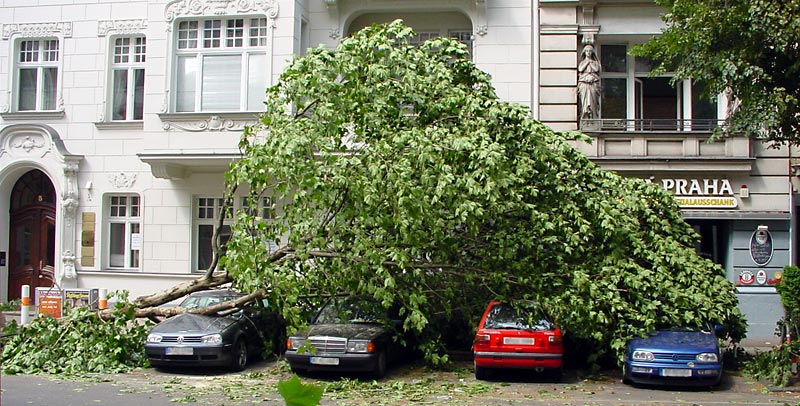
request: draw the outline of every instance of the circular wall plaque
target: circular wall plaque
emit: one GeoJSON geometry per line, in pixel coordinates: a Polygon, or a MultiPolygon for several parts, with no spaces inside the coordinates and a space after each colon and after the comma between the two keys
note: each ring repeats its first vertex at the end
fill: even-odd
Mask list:
{"type": "Polygon", "coordinates": [[[773,241],[771,235],[768,230],[760,229],[754,232],[750,241],[750,253],[751,257],[756,264],[760,266],[763,266],[769,263],[773,254],[773,241]]]}

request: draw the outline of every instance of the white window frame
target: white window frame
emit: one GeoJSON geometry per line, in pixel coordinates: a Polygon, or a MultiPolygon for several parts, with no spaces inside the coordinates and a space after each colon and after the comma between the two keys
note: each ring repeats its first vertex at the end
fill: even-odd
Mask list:
{"type": "Polygon", "coordinates": [[[142,34],[111,36],[110,41],[108,84],[108,109],[107,113],[108,121],[116,122],[137,121],[142,121],[144,114],[144,82],[142,88],[137,93],[136,78],[137,71],[141,76],[142,81],[146,81],[146,72],[145,68],[146,58],[146,37],[142,34]],[[116,76],[118,72],[125,72],[127,76],[126,80],[125,97],[123,101],[125,109],[124,117],[115,116],[118,100],[116,84],[116,76]],[[138,116],[136,109],[137,105],[142,109],[138,116]]]}
{"type": "Polygon", "coordinates": [[[267,49],[270,22],[265,15],[248,15],[246,16],[227,16],[192,18],[182,18],[175,21],[173,41],[173,54],[171,74],[172,92],[170,99],[171,111],[175,113],[229,113],[253,111],[260,111],[268,83],[267,68],[269,64],[267,49]],[[226,101],[231,104],[220,107],[205,105],[214,101],[225,103],[218,98],[204,93],[213,91],[212,86],[227,89],[231,88],[223,78],[217,83],[209,79],[208,70],[213,68],[215,59],[217,68],[228,66],[238,57],[239,66],[238,81],[238,104],[234,106],[235,100],[226,101]],[[239,21],[243,23],[239,26],[234,24],[239,21]]]}
{"type": "Polygon", "coordinates": [[[119,193],[121,194],[107,194],[104,198],[105,224],[104,231],[106,235],[104,246],[104,260],[108,269],[119,270],[140,270],[142,257],[142,213],[143,207],[141,197],[137,194],[119,193]],[[121,244],[123,253],[112,252],[116,244],[121,244]],[[120,241],[118,231],[121,225],[123,234],[120,241]]]}
{"type": "MultiPolygon", "coordinates": [[[[210,227],[212,236],[217,225],[219,217],[222,213],[224,205],[224,198],[217,196],[193,196],[192,213],[193,222],[192,231],[192,272],[201,273],[206,271],[207,269],[201,267],[200,254],[212,255],[210,241],[210,239],[207,247],[202,247],[209,250],[208,254],[201,252],[201,228],[210,227]]],[[[230,227],[233,220],[231,215],[227,215],[222,225],[230,227]]]]}
{"type": "MultiPolygon", "coordinates": [[[[192,230],[192,272],[199,273],[205,272],[207,269],[201,267],[201,255],[212,255],[211,251],[204,254],[200,248],[211,249],[210,240],[207,243],[208,247],[201,247],[201,243],[206,245],[206,241],[201,241],[201,235],[210,235],[201,232],[201,227],[205,228],[210,226],[210,231],[213,235],[214,228],[218,225],[219,216],[222,212],[224,201],[222,197],[216,196],[198,195],[193,197],[192,209],[193,213],[192,217],[193,221],[192,230]]],[[[271,220],[275,218],[276,208],[275,200],[271,197],[262,197],[259,198],[258,209],[256,213],[250,212],[251,215],[255,214],[259,218],[265,220],[271,220]]],[[[223,227],[230,227],[233,222],[232,211],[249,210],[247,201],[247,197],[240,196],[234,199],[234,207],[230,209],[223,222],[223,227]]],[[[274,243],[270,243],[271,250],[276,247],[274,243]]],[[[208,256],[209,261],[212,256],[208,256]]]]}
{"type": "Polygon", "coordinates": [[[14,43],[13,60],[12,107],[13,111],[25,113],[32,112],[48,112],[61,111],[63,108],[61,100],[63,50],[63,39],[58,37],[42,37],[40,38],[18,38],[14,43]],[[22,70],[31,70],[36,69],[36,84],[33,108],[24,108],[21,104],[23,93],[20,88],[22,80],[22,70]],[[49,69],[56,69],[52,77],[55,82],[52,97],[45,100],[44,94],[45,84],[45,72],[49,69]],[[51,105],[45,104],[51,99],[51,105]],[[32,46],[35,50],[29,50],[32,46]]]}

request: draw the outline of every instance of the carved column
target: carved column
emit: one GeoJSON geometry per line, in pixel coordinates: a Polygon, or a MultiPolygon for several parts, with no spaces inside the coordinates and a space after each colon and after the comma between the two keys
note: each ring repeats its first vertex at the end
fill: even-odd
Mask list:
{"type": "Polygon", "coordinates": [[[79,166],[79,161],[69,159],[64,162],[63,167],[64,180],[60,203],[62,210],[61,221],[62,219],[61,236],[61,251],[60,255],[61,261],[56,261],[56,282],[63,288],[72,288],[77,287],[77,274],[75,265],[76,253],[76,222],[79,203],[79,199],[77,177],[79,166]]]}

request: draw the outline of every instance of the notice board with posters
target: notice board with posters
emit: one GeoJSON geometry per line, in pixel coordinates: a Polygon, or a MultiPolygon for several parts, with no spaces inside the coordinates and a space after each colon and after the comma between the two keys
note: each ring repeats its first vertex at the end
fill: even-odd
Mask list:
{"type": "Polygon", "coordinates": [[[36,302],[38,305],[38,313],[56,318],[62,317],[63,311],[63,292],[59,288],[37,287],[35,293],[36,302]]]}
{"type": "Polygon", "coordinates": [[[64,305],[65,311],[80,307],[86,307],[92,310],[97,310],[98,306],[99,293],[99,289],[96,288],[92,289],[80,289],[68,288],[64,290],[64,305]]]}

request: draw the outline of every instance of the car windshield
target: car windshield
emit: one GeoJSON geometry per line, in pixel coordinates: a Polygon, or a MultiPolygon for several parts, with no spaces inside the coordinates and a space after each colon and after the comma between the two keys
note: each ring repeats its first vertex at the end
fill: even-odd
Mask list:
{"type": "Polygon", "coordinates": [[[383,309],[376,303],[349,298],[344,300],[331,300],[324,306],[315,319],[315,324],[336,324],[359,323],[379,323],[381,320],[380,314],[383,309]]]}
{"type": "Polygon", "coordinates": [[[706,327],[691,326],[687,326],[670,326],[659,330],[665,331],[680,332],[699,332],[709,334],[713,331],[711,329],[706,327]]]}
{"type": "Polygon", "coordinates": [[[210,306],[218,304],[224,302],[236,299],[238,297],[234,295],[228,296],[212,296],[196,295],[187,297],[181,302],[179,306],[187,308],[201,308],[210,306]]]}
{"type": "Polygon", "coordinates": [[[495,329],[517,329],[537,331],[554,330],[555,328],[554,324],[544,316],[541,310],[536,305],[529,303],[521,303],[514,306],[504,303],[493,306],[490,310],[484,324],[484,328],[495,329]]]}

